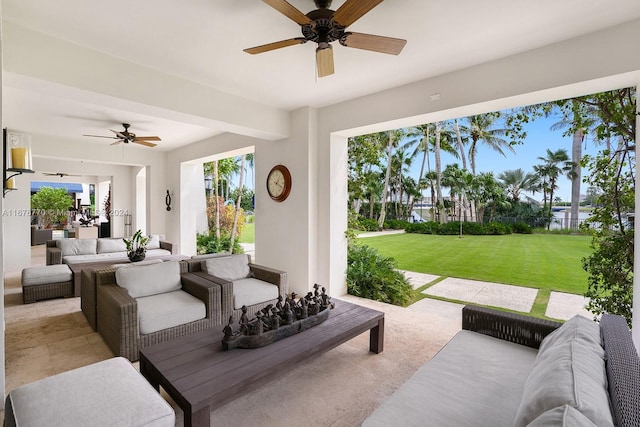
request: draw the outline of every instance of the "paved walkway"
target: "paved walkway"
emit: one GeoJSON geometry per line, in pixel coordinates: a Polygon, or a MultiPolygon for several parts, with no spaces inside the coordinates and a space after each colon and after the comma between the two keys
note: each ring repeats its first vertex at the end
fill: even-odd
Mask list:
{"type": "MultiPolygon", "coordinates": [[[[460,301],[504,308],[529,313],[539,290],[532,288],[448,277],[423,291],[424,294],[460,301]]],[[[551,292],[545,315],[553,319],[568,320],[577,313],[589,318],[593,315],[585,309],[588,299],[580,295],[557,292],[551,292]]],[[[425,312],[433,311],[454,316],[459,316],[463,305],[449,302],[425,298],[408,307],[414,310],[425,312]]],[[[440,278],[440,276],[408,271],[402,271],[415,290],[440,278]]]]}

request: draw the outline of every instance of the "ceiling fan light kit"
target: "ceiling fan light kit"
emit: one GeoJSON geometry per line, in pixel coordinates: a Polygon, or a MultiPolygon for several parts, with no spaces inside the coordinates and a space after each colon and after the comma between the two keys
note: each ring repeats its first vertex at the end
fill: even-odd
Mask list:
{"type": "Polygon", "coordinates": [[[406,40],[362,33],[346,32],[345,29],[384,0],[347,0],[336,11],[329,9],[332,0],[314,0],[317,9],[310,12],[305,15],[285,0],[262,0],[266,3],[301,26],[303,38],[298,37],[245,49],[243,50],[250,54],[257,54],[310,41],[318,44],[316,51],[316,61],[318,78],[334,74],[334,63],[331,43],[337,40],[342,46],[395,55],[399,54],[406,44],[406,40]]]}

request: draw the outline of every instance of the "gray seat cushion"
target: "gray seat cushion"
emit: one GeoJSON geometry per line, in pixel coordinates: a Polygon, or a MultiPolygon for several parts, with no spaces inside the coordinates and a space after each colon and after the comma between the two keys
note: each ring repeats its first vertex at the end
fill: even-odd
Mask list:
{"type": "Polygon", "coordinates": [[[53,265],[37,267],[29,267],[22,270],[22,285],[27,286],[67,282],[72,280],[72,273],[69,267],[64,264],[56,264],[58,265],[53,265]]]}
{"type": "Polygon", "coordinates": [[[536,354],[534,349],[466,330],[462,330],[455,335],[438,354],[424,365],[390,397],[362,424],[367,427],[380,426],[454,426],[458,427],[473,426],[512,427],[527,377],[533,366],[536,354]]]}
{"type": "Polygon", "coordinates": [[[279,292],[278,286],[272,284],[264,281],[253,278],[246,278],[244,279],[234,280],[233,283],[234,309],[238,309],[245,305],[248,307],[252,305],[272,300],[278,298],[279,292]]]}
{"type": "Polygon", "coordinates": [[[144,335],[206,318],[206,307],[204,302],[182,290],[170,292],[138,298],[136,299],[138,306],[138,317],[140,330],[140,334],[144,335]]]}
{"type": "Polygon", "coordinates": [[[133,366],[129,361],[121,357],[111,359],[52,376],[36,382],[22,386],[12,391],[7,398],[5,422],[7,426],[49,426],[53,427],[96,426],[138,426],[173,427],[175,423],[175,414],[172,408],[133,366]]]}

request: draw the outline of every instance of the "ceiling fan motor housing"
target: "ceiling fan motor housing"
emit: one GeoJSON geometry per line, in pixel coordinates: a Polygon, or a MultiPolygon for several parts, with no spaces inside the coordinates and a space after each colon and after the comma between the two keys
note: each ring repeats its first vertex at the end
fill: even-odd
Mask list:
{"type": "MultiPolygon", "coordinates": [[[[303,36],[306,40],[321,44],[320,48],[325,48],[329,46],[327,44],[340,39],[344,36],[345,28],[337,24],[333,19],[334,10],[324,8],[320,8],[310,12],[306,15],[314,22],[301,26],[303,36]]],[[[329,4],[332,2],[324,2],[329,4]]]]}

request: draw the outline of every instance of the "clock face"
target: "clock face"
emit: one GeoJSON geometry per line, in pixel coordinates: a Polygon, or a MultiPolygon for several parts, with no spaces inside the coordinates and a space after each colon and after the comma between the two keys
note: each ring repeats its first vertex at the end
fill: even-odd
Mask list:
{"type": "Polygon", "coordinates": [[[288,197],[291,187],[291,176],[287,168],[282,165],[276,165],[269,173],[267,177],[267,189],[270,196],[273,200],[281,202],[288,197]]]}

